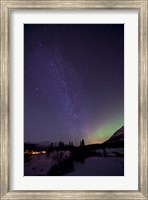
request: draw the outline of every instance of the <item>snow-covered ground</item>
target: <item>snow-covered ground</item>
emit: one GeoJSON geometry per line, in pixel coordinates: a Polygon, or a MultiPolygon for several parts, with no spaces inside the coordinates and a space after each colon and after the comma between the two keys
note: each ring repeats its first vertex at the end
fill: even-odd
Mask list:
{"type": "Polygon", "coordinates": [[[72,172],[67,174],[67,176],[123,176],[124,174],[124,158],[112,157],[105,157],[107,158],[101,157],[90,157],[85,159],[84,163],[76,162],[74,164],[74,169],[76,169],[72,172]]]}
{"type": "Polygon", "coordinates": [[[60,152],[55,151],[53,152],[49,154],[44,154],[34,155],[29,158],[25,160],[24,167],[24,175],[27,176],[46,176],[49,171],[53,165],[57,164],[63,160],[66,160],[71,155],[70,151],[58,151],[60,152]]]}
{"type": "Polygon", "coordinates": [[[120,158],[120,156],[124,156],[124,148],[106,148],[107,157],[108,156],[113,156],[113,157],[118,155],[120,158]]]}
{"type": "Polygon", "coordinates": [[[76,169],[72,172],[67,174],[67,176],[124,176],[124,148],[105,148],[107,157],[103,157],[103,150],[101,149],[97,150],[102,154],[102,157],[90,157],[85,159],[84,163],[76,162],[74,162],[74,169],[76,169]]]}
{"type": "MultiPolygon", "coordinates": [[[[73,161],[73,166],[74,171],[66,174],[66,176],[123,176],[124,174],[124,148],[117,148],[109,149],[111,148],[106,148],[106,153],[107,157],[103,157],[103,152],[101,149],[97,151],[102,151],[102,156],[100,157],[89,157],[85,159],[83,163],[79,162],[73,161]]],[[[66,160],[71,156],[71,152],[69,151],[54,151],[53,153],[47,154],[34,155],[31,157],[25,160],[24,167],[24,175],[27,176],[46,176],[51,168],[56,164],[57,165],[62,161],[66,160]]]]}

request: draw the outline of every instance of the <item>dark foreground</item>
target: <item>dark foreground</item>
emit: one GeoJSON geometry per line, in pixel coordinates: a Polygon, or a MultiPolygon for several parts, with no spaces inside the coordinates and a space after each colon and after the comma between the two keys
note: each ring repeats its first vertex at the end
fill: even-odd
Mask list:
{"type": "Polygon", "coordinates": [[[124,176],[124,148],[108,148],[104,149],[100,149],[92,151],[85,151],[82,149],[78,151],[72,151],[68,150],[64,151],[60,150],[61,151],[54,151],[46,154],[34,155],[25,158],[24,167],[24,175],[27,176],[124,176]]]}

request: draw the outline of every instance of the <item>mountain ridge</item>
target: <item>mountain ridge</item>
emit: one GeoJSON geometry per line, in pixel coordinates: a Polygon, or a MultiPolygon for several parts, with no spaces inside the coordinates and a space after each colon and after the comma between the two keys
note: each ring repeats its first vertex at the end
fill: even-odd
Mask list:
{"type": "Polygon", "coordinates": [[[118,130],[114,132],[112,136],[106,141],[103,143],[111,143],[120,142],[124,142],[124,126],[122,126],[122,127],[118,129],[118,130]]]}

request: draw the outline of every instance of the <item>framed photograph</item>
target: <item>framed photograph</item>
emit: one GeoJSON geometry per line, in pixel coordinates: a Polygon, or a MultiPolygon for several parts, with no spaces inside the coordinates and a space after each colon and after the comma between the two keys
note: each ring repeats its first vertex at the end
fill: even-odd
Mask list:
{"type": "Polygon", "coordinates": [[[147,199],[147,168],[148,164],[147,157],[147,54],[148,39],[147,34],[147,0],[138,1],[45,1],[1,0],[1,101],[1,195],[1,199],[147,199]]]}

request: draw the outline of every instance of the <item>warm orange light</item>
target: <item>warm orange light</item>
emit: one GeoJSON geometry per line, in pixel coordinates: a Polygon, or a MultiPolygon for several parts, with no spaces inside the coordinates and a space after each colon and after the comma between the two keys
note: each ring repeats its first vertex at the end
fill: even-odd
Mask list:
{"type": "Polygon", "coordinates": [[[40,152],[36,152],[32,151],[32,155],[40,154],[40,152]]]}
{"type": "Polygon", "coordinates": [[[45,154],[46,152],[47,151],[42,151],[39,153],[45,154]]]}

